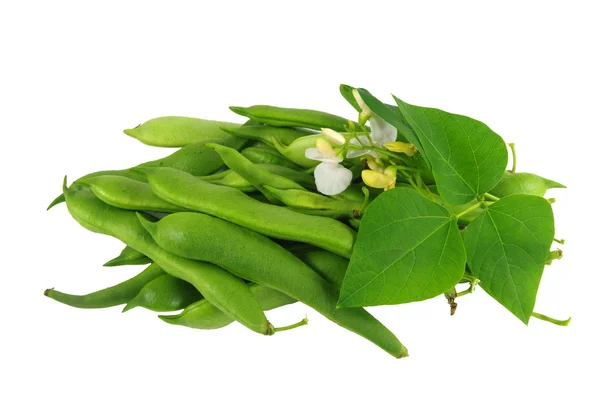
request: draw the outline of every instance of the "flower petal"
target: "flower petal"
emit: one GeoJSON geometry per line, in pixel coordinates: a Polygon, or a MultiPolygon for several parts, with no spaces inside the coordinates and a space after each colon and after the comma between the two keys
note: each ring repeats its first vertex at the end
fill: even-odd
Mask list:
{"type": "Polygon", "coordinates": [[[363,170],[361,174],[363,180],[365,184],[371,187],[376,188],[385,188],[391,185],[396,182],[396,177],[390,175],[384,174],[371,170],[363,170]]]}
{"type": "Polygon", "coordinates": [[[343,160],[340,156],[336,156],[330,157],[328,155],[324,154],[316,148],[307,148],[305,151],[305,157],[312,160],[329,163],[339,163],[343,161],[343,160]]]}
{"type": "Polygon", "coordinates": [[[374,114],[370,119],[371,133],[371,137],[376,144],[380,146],[386,143],[395,141],[397,137],[397,129],[392,125],[388,123],[380,117],[374,114]]]}
{"type": "Polygon", "coordinates": [[[375,158],[379,157],[377,153],[367,149],[365,150],[348,150],[346,156],[348,158],[354,158],[361,157],[366,155],[370,155],[375,158]]]}
{"type": "Polygon", "coordinates": [[[326,163],[320,163],[315,169],[314,173],[317,190],[321,193],[327,195],[334,195],[342,193],[350,184],[352,180],[352,172],[349,170],[338,164],[326,163]]]}

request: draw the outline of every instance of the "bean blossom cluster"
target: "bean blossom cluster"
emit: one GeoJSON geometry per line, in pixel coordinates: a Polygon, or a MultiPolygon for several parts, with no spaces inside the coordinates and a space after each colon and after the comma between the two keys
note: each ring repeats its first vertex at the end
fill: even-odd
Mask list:
{"type": "Polygon", "coordinates": [[[324,195],[333,196],[343,192],[352,184],[353,173],[341,164],[347,159],[359,158],[366,163],[367,169],[362,170],[361,175],[363,182],[369,187],[387,190],[395,187],[397,179],[397,166],[389,160],[390,153],[403,153],[411,158],[416,152],[416,147],[409,143],[396,141],[398,134],[397,129],[380,117],[373,113],[360,96],[357,90],[353,90],[353,95],[361,109],[358,119],[360,129],[358,132],[354,123],[350,123],[348,130],[343,133],[329,128],[321,128],[322,137],[316,140],[316,147],[307,148],[304,157],[321,162],[315,167],[314,174],[317,190],[324,195]],[[365,127],[368,121],[370,129],[365,127]]]}

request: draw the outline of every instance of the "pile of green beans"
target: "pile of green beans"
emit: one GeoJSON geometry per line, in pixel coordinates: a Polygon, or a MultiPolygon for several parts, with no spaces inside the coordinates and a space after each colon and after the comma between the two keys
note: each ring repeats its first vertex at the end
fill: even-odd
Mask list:
{"type": "MultiPolygon", "coordinates": [[[[272,324],[264,312],[300,301],[336,324],[365,338],[395,357],[406,357],[409,353],[395,335],[363,308],[338,308],[336,304],[356,236],[360,216],[374,195],[357,184],[338,196],[324,196],[317,191],[312,173],[318,162],[305,158],[305,149],[314,146],[321,128],[347,129],[352,123],[345,118],[313,110],[281,108],[261,105],[246,108],[232,107],[233,111],[250,119],[244,124],[172,116],[153,119],[124,132],[147,145],[179,149],[170,155],[121,170],[98,171],[79,178],[68,184],[65,176],[62,193],[50,204],[49,209],[64,202],[73,218],[86,229],[119,239],[124,247],[120,255],[105,261],[104,267],[138,265],[143,268],[137,275],[116,285],[83,295],[68,294],[54,289],[45,290],[45,295],[60,303],[79,308],[104,308],[123,305],[123,313],[138,307],[161,313],[158,317],[165,323],[200,329],[218,329],[236,321],[258,334],[271,335],[307,324],[306,317],[293,324],[272,324]]],[[[364,165],[359,160],[346,164],[357,180],[364,165]]]]}

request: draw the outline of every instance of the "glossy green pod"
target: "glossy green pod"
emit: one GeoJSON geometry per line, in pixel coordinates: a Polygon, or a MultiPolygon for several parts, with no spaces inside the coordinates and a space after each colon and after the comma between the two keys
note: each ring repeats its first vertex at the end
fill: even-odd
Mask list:
{"type": "Polygon", "coordinates": [[[142,307],[152,311],[165,312],[180,310],[203,297],[194,286],[187,282],[169,275],[165,274],[152,280],[145,285],[143,287],[135,297],[130,300],[124,308],[123,313],[137,307],[142,307]]]}
{"type": "MultiPolygon", "coordinates": [[[[184,326],[199,329],[214,329],[221,328],[231,323],[232,319],[205,300],[200,300],[185,308],[181,313],[173,315],[162,315],[158,317],[170,324],[184,326]]],[[[293,252],[326,280],[336,286],[340,286],[348,265],[348,260],[329,252],[306,245],[299,253],[293,252]]],[[[296,302],[296,300],[276,290],[258,284],[254,284],[250,287],[257,298],[262,308],[266,311],[296,302]]]]}
{"type": "MultiPolygon", "coordinates": [[[[316,190],[314,175],[273,164],[253,164],[257,167],[273,174],[281,176],[293,181],[307,189],[312,190],[316,190]]],[[[202,177],[198,177],[199,179],[224,186],[234,187],[245,192],[256,191],[253,185],[233,170],[227,168],[227,170],[207,176],[202,177]]]]}
{"type": "Polygon", "coordinates": [[[296,139],[311,134],[311,132],[305,130],[283,127],[275,127],[267,125],[250,125],[237,128],[223,128],[223,130],[232,135],[254,141],[259,141],[272,146],[274,141],[282,143],[280,144],[288,145],[296,139]]]}
{"type": "Polygon", "coordinates": [[[239,124],[218,121],[176,116],[167,116],[152,119],[133,128],[124,130],[124,133],[134,138],[147,145],[159,147],[180,147],[199,142],[211,142],[229,137],[229,135],[221,129],[221,127],[232,128],[240,127],[239,124]]]}
{"type": "MultiPolygon", "coordinates": [[[[191,328],[208,330],[213,329],[218,329],[226,326],[233,322],[233,319],[210,303],[205,298],[189,305],[180,313],[172,315],[158,315],[160,319],[170,324],[184,326],[191,328]]],[[[264,311],[266,311],[296,302],[296,300],[276,290],[257,284],[252,284],[250,288],[264,311]]]]}
{"type": "Polygon", "coordinates": [[[555,188],[565,188],[567,187],[559,183],[539,176],[531,173],[513,173],[509,171],[506,171],[501,179],[498,183],[489,193],[500,198],[515,194],[528,194],[543,197],[548,189],[555,188]]]}
{"type": "Polygon", "coordinates": [[[150,263],[151,259],[139,252],[128,246],[125,247],[118,256],[106,262],[103,266],[109,267],[127,265],[141,265],[150,263]]]}
{"type": "MultiPolygon", "coordinates": [[[[271,147],[261,146],[251,146],[243,149],[240,153],[255,164],[272,164],[300,171],[303,169],[271,147]]],[[[216,155],[216,152],[212,152],[216,155]]]]}
{"type": "Polygon", "coordinates": [[[339,116],[319,111],[304,109],[285,108],[265,105],[256,105],[244,108],[232,106],[229,108],[234,112],[257,122],[277,127],[299,127],[319,130],[322,128],[330,128],[337,131],[344,131],[348,124],[349,120],[339,116]]]}
{"type": "Polygon", "coordinates": [[[333,218],[344,217],[360,217],[361,211],[362,203],[353,201],[333,198],[305,190],[291,189],[279,189],[269,186],[263,188],[268,191],[270,195],[274,197],[285,205],[292,208],[312,210],[321,210],[331,214],[333,218]]]}
{"type": "Polygon", "coordinates": [[[88,186],[97,197],[106,203],[115,207],[125,209],[138,211],[175,212],[184,211],[185,209],[171,204],[161,199],[153,193],[148,183],[112,175],[105,175],[86,179],[82,184],[88,186]]]}
{"type": "Polygon", "coordinates": [[[218,186],[198,179],[188,174],[176,170],[164,168],[139,169],[146,173],[152,190],[161,198],[171,203],[194,211],[206,213],[232,222],[270,237],[307,243],[331,251],[348,258],[350,257],[356,234],[352,229],[340,222],[329,218],[301,214],[286,208],[260,202],[235,189],[223,186],[218,186]]]}
{"type": "MultiPolygon", "coordinates": [[[[222,168],[224,164],[220,156],[216,153],[212,149],[205,147],[203,143],[195,143],[186,146],[178,150],[172,154],[163,158],[143,163],[139,166],[150,167],[168,167],[180,170],[196,176],[202,176],[211,174],[222,168]]],[[[99,176],[111,175],[124,177],[143,182],[147,180],[144,175],[134,171],[135,167],[130,169],[120,170],[111,170],[95,172],[86,175],[76,180],[74,183],[81,183],[89,179],[99,176]]],[[[220,144],[237,149],[240,149],[246,143],[246,139],[230,136],[224,139],[218,140],[220,144]]],[[[62,193],[48,206],[47,210],[60,203],[64,202],[64,196],[62,193]]]]}
{"type": "Polygon", "coordinates": [[[302,186],[291,180],[265,170],[257,166],[234,149],[228,148],[224,146],[216,144],[207,144],[207,146],[213,148],[221,157],[227,166],[234,171],[244,179],[249,182],[265,196],[270,202],[277,202],[276,198],[272,196],[266,188],[268,186],[273,186],[282,189],[304,189],[302,186]]]}
{"type": "Polygon", "coordinates": [[[198,213],[178,213],[169,215],[157,222],[151,222],[141,217],[140,222],[152,236],[158,245],[178,255],[192,259],[209,261],[222,267],[242,278],[279,291],[308,305],[339,325],[366,338],[397,358],[407,356],[407,350],[389,330],[362,308],[336,308],[339,291],[298,258],[265,236],[221,219],[198,213]],[[219,244],[224,240],[228,240],[228,245],[219,244]]]}
{"type": "Polygon", "coordinates": [[[119,239],[136,250],[148,256],[162,268],[168,274],[188,282],[196,287],[203,296],[220,309],[253,331],[263,334],[270,335],[274,333],[274,328],[267,320],[258,302],[244,281],[219,267],[206,262],[190,260],[176,255],[159,247],[141,225],[135,212],[116,208],[106,204],[97,198],[90,189],[82,185],[73,185],[67,189],[65,177],[65,184],[63,189],[66,199],[67,207],[73,218],[86,228],[94,232],[110,235],[119,239]]]}
{"type": "Polygon", "coordinates": [[[135,297],[147,283],[166,273],[156,264],[151,264],[139,274],[130,279],[111,287],[84,295],[74,295],[63,293],[54,289],[47,289],[43,294],[57,301],[70,306],[80,308],[103,308],[115,306],[126,303],[135,297]]]}

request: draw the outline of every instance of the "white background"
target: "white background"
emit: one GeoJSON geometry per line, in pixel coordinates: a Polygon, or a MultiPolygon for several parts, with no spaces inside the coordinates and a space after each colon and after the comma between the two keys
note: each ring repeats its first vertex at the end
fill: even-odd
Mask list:
{"type": "Polygon", "coordinates": [[[2,2],[0,8],[0,105],[1,239],[0,396],[207,395],[284,396],[337,395],[355,396],[400,395],[597,395],[598,355],[598,208],[597,199],[599,78],[597,13],[590,2],[471,2],[312,2],[297,2],[96,2],[2,2]],[[171,150],[146,147],[121,132],[158,115],[182,115],[227,120],[242,120],[226,107],[259,104],[314,108],[355,118],[355,114],[337,92],[340,83],[362,86],[384,99],[391,92],[411,103],[442,108],[483,120],[508,141],[517,143],[520,170],[534,172],[569,185],[569,189],[554,192],[557,236],[566,239],[565,258],[546,269],[535,310],[559,318],[574,317],[566,329],[532,319],[527,328],[478,288],[475,294],[460,299],[457,314],[451,318],[443,298],[403,306],[379,307],[372,310],[409,348],[411,357],[397,361],[368,342],[336,326],[300,304],[268,313],[273,324],[284,324],[309,314],[309,326],[268,338],[251,333],[237,324],[218,331],[204,332],[163,324],[153,313],[137,309],[122,315],[119,308],[86,311],[60,305],[41,295],[50,286],[66,292],[84,293],[119,282],[139,271],[140,267],[104,269],[100,264],[120,251],[121,243],[85,230],[69,217],[64,204],[46,213],[45,206],[59,193],[63,174],[73,179],[95,170],[123,168],[165,155],[171,150]]]}

